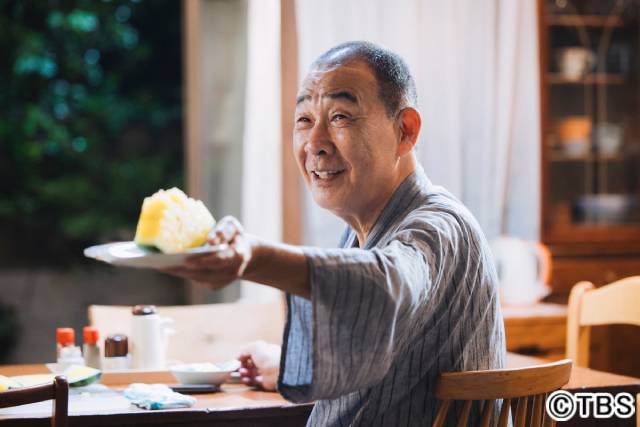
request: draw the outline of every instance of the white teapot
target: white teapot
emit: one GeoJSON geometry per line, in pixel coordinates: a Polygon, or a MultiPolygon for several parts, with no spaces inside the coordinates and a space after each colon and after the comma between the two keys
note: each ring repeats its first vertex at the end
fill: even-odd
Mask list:
{"type": "Polygon", "coordinates": [[[550,293],[548,285],[551,273],[551,255],[548,249],[542,243],[506,236],[501,236],[493,241],[491,245],[500,283],[501,303],[507,305],[529,305],[534,304],[550,293]]]}

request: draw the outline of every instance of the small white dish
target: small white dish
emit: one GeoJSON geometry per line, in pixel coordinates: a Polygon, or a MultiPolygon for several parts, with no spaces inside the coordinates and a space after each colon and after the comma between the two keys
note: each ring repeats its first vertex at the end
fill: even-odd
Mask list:
{"type": "Polygon", "coordinates": [[[117,266],[122,266],[140,268],[167,268],[182,265],[188,256],[219,251],[226,249],[229,246],[225,244],[215,246],[205,245],[191,249],[183,253],[167,254],[148,248],[141,247],[131,240],[126,242],[118,242],[88,247],[84,251],[85,256],[117,266]]]}
{"type": "Polygon", "coordinates": [[[590,150],[590,143],[588,139],[584,138],[579,138],[563,141],[563,145],[562,145],[565,156],[571,158],[580,158],[588,155],[590,150]]]}
{"type": "Polygon", "coordinates": [[[194,363],[174,365],[169,368],[172,373],[181,384],[206,384],[219,385],[229,381],[232,373],[236,371],[240,366],[240,362],[236,360],[232,360],[227,362],[217,364],[209,363],[194,363]]]}

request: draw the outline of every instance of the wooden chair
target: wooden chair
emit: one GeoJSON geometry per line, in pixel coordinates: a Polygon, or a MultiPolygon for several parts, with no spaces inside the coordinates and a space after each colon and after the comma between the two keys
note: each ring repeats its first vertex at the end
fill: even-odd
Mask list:
{"type": "Polygon", "coordinates": [[[53,399],[53,411],[51,421],[51,427],[68,427],[68,402],[69,388],[67,380],[64,376],[56,376],[53,382],[49,384],[28,387],[5,391],[0,392],[0,408],[4,408],[39,402],[53,399]]]}
{"type": "Polygon", "coordinates": [[[590,327],[598,325],[619,324],[627,324],[640,326],[640,310],[639,306],[640,296],[640,276],[632,276],[595,289],[593,283],[584,281],[578,283],[572,288],[569,299],[567,325],[566,357],[572,359],[578,367],[588,367],[589,361],[590,327]]]}
{"type": "Polygon", "coordinates": [[[455,401],[465,401],[458,420],[458,427],[467,426],[473,401],[484,401],[480,426],[485,427],[490,426],[496,399],[503,399],[497,426],[506,427],[509,420],[510,408],[514,402],[516,406],[514,427],[523,427],[527,425],[532,427],[555,426],[555,421],[546,415],[545,404],[548,393],[557,390],[569,381],[571,370],[571,360],[562,360],[556,362],[523,368],[444,373],[440,376],[436,385],[435,396],[440,402],[433,427],[444,426],[451,403],[455,401]],[[529,398],[533,398],[532,407],[528,415],[528,406],[529,398]]]}
{"type": "MultiPolygon", "coordinates": [[[[169,339],[167,357],[169,361],[194,362],[221,362],[236,358],[248,343],[258,340],[281,344],[285,320],[285,309],[283,299],[271,302],[259,303],[247,303],[243,302],[176,306],[157,306],[158,315],[169,317],[174,321],[172,328],[175,332],[169,339]]],[[[98,328],[102,341],[108,334],[123,333],[131,337],[131,306],[112,306],[90,305],[88,310],[89,324],[98,328]]]]}

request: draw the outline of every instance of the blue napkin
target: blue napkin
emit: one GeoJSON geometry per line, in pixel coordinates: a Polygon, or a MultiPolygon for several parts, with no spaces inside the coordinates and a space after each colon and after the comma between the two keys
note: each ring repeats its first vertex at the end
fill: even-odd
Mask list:
{"type": "Polygon", "coordinates": [[[163,384],[152,384],[132,383],[124,392],[124,396],[131,401],[134,405],[143,409],[153,410],[160,409],[164,409],[185,408],[193,406],[197,401],[194,397],[175,392],[167,386],[163,384]]]}

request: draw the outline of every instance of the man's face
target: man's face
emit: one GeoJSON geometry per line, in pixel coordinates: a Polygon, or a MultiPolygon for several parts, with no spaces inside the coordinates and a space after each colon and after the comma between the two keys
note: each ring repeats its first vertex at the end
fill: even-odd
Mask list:
{"type": "Polygon", "coordinates": [[[378,95],[378,86],[374,74],[364,62],[350,62],[346,64],[312,70],[303,82],[297,100],[294,131],[294,150],[301,173],[315,200],[320,206],[340,215],[361,215],[385,202],[395,183],[394,170],[397,164],[397,152],[399,133],[378,95]]]}

